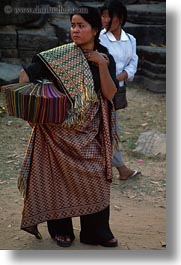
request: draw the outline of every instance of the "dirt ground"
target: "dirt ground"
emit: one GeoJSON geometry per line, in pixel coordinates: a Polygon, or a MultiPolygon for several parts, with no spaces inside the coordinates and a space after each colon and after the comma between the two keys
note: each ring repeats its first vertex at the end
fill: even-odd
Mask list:
{"type": "MultiPolygon", "coordinates": [[[[164,250],[166,246],[166,157],[146,157],[143,155],[135,155],[133,151],[140,133],[151,130],[166,132],[166,99],[164,95],[157,95],[138,87],[128,88],[128,97],[129,107],[123,111],[119,111],[121,127],[122,129],[121,140],[123,156],[126,164],[131,168],[138,169],[143,173],[136,177],[125,181],[119,181],[116,169],[113,169],[114,176],[111,191],[111,210],[110,225],[115,236],[119,240],[119,245],[113,250],[164,250]]],[[[59,250],[60,248],[49,237],[45,223],[39,225],[39,229],[43,236],[43,240],[37,240],[32,236],[20,230],[21,214],[23,205],[23,201],[16,186],[18,174],[26,147],[30,131],[29,125],[25,122],[19,119],[13,118],[1,113],[0,116],[0,213],[0,250],[59,250]]],[[[73,218],[76,239],[70,249],[73,250],[101,250],[106,248],[99,246],[90,246],[79,243],[79,218],[73,218]]],[[[1,100],[0,106],[3,105],[1,100]]]]}

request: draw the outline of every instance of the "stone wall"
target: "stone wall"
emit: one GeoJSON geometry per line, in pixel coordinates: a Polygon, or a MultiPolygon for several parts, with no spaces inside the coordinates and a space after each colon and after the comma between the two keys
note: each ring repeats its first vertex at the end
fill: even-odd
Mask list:
{"type": "MultiPolygon", "coordinates": [[[[1,0],[0,5],[0,53],[1,69],[4,62],[19,65],[30,63],[32,58],[36,53],[70,41],[69,30],[70,25],[69,16],[63,11],[86,4],[98,7],[103,5],[104,1],[87,1],[43,0],[1,0]],[[24,10],[19,8],[24,7],[24,10]]],[[[123,0],[123,3],[126,4],[128,11],[128,21],[125,26],[125,29],[136,37],[137,41],[137,50],[139,57],[139,67],[134,82],[142,84],[143,87],[157,93],[165,92],[166,82],[165,72],[166,73],[166,12],[165,1],[123,0]]],[[[2,80],[1,75],[0,80],[2,80]]]]}
{"type": "Polygon", "coordinates": [[[157,93],[166,93],[166,3],[158,1],[156,2],[138,4],[134,4],[127,6],[128,10],[128,22],[125,27],[126,31],[132,34],[136,37],[137,43],[137,52],[139,56],[139,66],[137,74],[134,82],[141,82],[143,85],[143,87],[157,93]]]}

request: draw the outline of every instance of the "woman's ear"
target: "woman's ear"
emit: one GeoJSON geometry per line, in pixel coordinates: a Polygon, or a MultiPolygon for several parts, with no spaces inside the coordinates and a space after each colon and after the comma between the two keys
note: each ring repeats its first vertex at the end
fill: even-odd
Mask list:
{"type": "Polygon", "coordinates": [[[94,38],[97,34],[99,32],[97,31],[99,30],[94,28],[93,31],[94,38]]]}

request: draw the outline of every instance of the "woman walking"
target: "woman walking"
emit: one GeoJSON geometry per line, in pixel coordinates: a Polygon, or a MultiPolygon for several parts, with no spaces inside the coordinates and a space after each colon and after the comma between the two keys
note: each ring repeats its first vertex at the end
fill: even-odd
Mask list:
{"type": "MultiPolygon", "coordinates": [[[[132,81],[137,70],[138,61],[138,57],[136,53],[136,39],[131,35],[126,33],[123,29],[127,19],[127,10],[120,0],[109,0],[101,9],[101,16],[103,29],[100,34],[100,40],[101,44],[105,46],[113,57],[115,61],[116,65],[116,77],[119,83],[119,90],[122,94],[121,99],[121,108],[127,108],[126,91],[126,80],[132,81]]],[[[133,177],[140,173],[136,170],[132,170],[127,167],[124,163],[121,150],[117,150],[113,155],[113,167],[116,167],[119,173],[119,180],[126,180],[131,177],[133,177]]],[[[118,115],[116,111],[117,121],[117,129],[119,135],[120,131],[118,124],[118,115]]]]}
{"type": "Polygon", "coordinates": [[[20,72],[20,83],[34,81],[39,78],[47,78],[54,81],[69,96],[70,102],[65,121],[61,124],[34,124],[19,181],[19,188],[25,195],[24,205],[21,228],[39,238],[42,238],[38,231],[38,224],[47,221],[49,233],[59,246],[66,247],[71,245],[75,237],[71,217],[80,216],[80,242],[87,244],[97,244],[107,247],[115,247],[118,243],[114,237],[109,226],[110,187],[112,178],[112,144],[114,136],[114,113],[112,109],[112,100],[117,90],[116,86],[115,65],[113,57],[108,53],[107,49],[100,44],[98,39],[101,26],[101,19],[97,10],[91,7],[83,7],[83,9],[71,15],[71,37],[73,42],[42,52],[34,57],[32,64],[20,72]]]}

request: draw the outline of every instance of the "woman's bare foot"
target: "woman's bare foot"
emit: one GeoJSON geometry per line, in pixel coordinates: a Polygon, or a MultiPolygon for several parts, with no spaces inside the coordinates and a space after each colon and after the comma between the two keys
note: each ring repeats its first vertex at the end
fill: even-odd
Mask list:
{"type": "Polygon", "coordinates": [[[131,170],[124,165],[122,166],[117,167],[117,169],[119,172],[119,179],[122,180],[126,180],[131,177],[133,177],[141,173],[140,171],[135,170],[131,170]]]}

